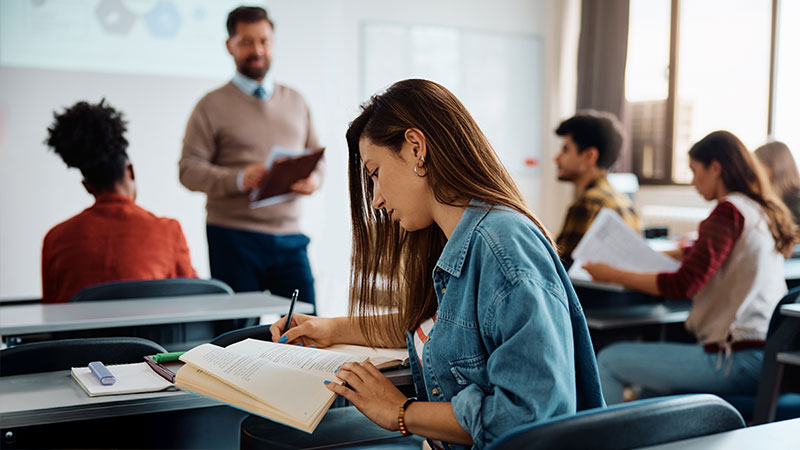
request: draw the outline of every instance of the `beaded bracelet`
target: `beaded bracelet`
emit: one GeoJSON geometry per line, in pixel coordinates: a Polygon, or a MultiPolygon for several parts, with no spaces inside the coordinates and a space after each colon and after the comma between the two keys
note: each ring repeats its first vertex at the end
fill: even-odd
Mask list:
{"type": "Polygon", "coordinates": [[[408,398],[404,403],[399,409],[398,420],[398,427],[400,431],[403,436],[407,436],[411,434],[407,429],[405,425],[404,417],[405,415],[406,409],[409,405],[418,400],[415,398],[408,398]]]}

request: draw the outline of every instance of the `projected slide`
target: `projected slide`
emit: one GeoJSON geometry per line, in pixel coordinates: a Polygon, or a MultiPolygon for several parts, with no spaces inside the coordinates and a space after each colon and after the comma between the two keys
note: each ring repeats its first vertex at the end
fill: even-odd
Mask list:
{"type": "Polygon", "coordinates": [[[228,11],[239,5],[241,1],[227,0],[3,0],[0,4],[0,66],[105,72],[207,77],[228,77],[233,68],[224,46],[226,37],[225,22],[228,11]]]}

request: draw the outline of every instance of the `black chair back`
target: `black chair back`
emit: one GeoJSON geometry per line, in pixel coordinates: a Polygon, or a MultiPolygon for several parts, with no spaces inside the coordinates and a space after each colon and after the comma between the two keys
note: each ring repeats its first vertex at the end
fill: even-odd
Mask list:
{"type": "Polygon", "coordinates": [[[141,280],[104,283],[86,288],[78,292],[71,298],[69,302],[108,300],[146,298],[156,297],[213,294],[232,294],[233,290],[224,282],[212,279],[178,278],[171,279],[141,280]]]}
{"type": "Polygon", "coordinates": [[[210,343],[221,347],[225,347],[231,344],[250,338],[262,340],[271,341],[270,325],[257,325],[259,326],[254,326],[230,331],[220,335],[213,339],[210,343]]]}
{"type": "Polygon", "coordinates": [[[86,338],[36,342],[0,350],[0,376],[6,376],[63,370],[73,367],[84,367],[93,361],[100,361],[106,364],[117,364],[143,362],[144,356],[167,351],[161,345],[145,339],[132,337],[105,337],[103,338],[86,338]]]}
{"type": "Polygon", "coordinates": [[[655,398],[619,404],[604,408],[597,408],[515,428],[488,446],[491,450],[524,448],[529,449],[586,449],[607,450],[628,449],[656,445],[745,427],[743,419],[731,405],[716,396],[707,393],[655,398]]]}
{"type": "Polygon", "coordinates": [[[784,317],[780,312],[780,309],[783,305],[795,303],[800,297],[800,286],[790,289],[788,292],[779,302],[776,306],[771,317],[768,328],[767,339],[771,337],[783,321],[784,317]]]}

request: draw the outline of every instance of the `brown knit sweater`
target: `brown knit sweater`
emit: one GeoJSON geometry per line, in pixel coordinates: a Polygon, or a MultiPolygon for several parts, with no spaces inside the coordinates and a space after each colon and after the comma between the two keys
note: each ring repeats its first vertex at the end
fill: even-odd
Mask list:
{"type": "MultiPolygon", "coordinates": [[[[248,95],[230,82],[209,93],[198,102],[188,121],[183,143],[182,155],[179,164],[180,182],[190,190],[207,193],[207,223],[215,225],[274,234],[299,233],[299,198],[250,210],[249,192],[240,192],[237,186],[237,175],[248,164],[265,162],[274,146],[300,150],[319,147],[308,107],[299,92],[277,83],[272,97],[267,101],[248,95]]],[[[323,168],[321,163],[315,171],[321,180],[323,168]]]]}

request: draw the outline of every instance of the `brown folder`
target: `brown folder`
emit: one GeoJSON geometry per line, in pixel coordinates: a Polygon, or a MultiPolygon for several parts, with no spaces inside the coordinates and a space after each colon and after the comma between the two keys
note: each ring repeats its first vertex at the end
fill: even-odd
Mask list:
{"type": "Polygon", "coordinates": [[[264,176],[258,189],[252,200],[257,201],[283,194],[292,192],[290,186],[296,182],[309,176],[317,165],[324,152],[324,147],[299,156],[276,160],[272,165],[266,175],[264,176]]]}

